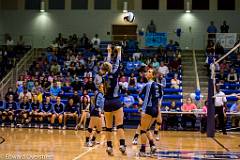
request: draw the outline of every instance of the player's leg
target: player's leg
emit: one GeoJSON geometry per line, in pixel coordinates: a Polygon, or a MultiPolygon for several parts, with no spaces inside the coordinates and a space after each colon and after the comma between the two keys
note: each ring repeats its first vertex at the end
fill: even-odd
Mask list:
{"type": "Polygon", "coordinates": [[[159,132],[161,128],[162,121],[162,117],[161,112],[159,112],[158,117],[157,117],[154,131],[155,138],[158,142],[160,138],[159,136],[159,132]]]}
{"type": "Polygon", "coordinates": [[[63,124],[63,114],[59,114],[58,117],[59,129],[61,129],[63,124]]]}
{"type": "Polygon", "coordinates": [[[95,121],[94,117],[90,117],[90,120],[88,128],[86,133],[85,146],[90,147],[94,146],[93,145],[91,142],[90,137],[92,136],[93,132],[94,125],[95,121]]]}
{"type": "Polygon", "coordinates": [[[107,148],[107,153],[110,155],[114,154],[113,153],[112,148],[113,148],[112,144],[112,140],[111,136],[112,132],[113,118],[113,113],[111,112],[104,112],[105,119],[106,125],[106,132],[107,148]]]}
{"type": "Polygon", "coordinates": [[[50,128],[52,129],[55,122],[55,120],[57,116],[56,114],[52,114],[51,119],[51,124],[50,128]]]}
{"type": "Polygon", "coordinates": [[[140,132],[140,124],[139,124],[136,130],[132,143],[133,145],[137,145],[138,141],[138,139],[140,132]]]}

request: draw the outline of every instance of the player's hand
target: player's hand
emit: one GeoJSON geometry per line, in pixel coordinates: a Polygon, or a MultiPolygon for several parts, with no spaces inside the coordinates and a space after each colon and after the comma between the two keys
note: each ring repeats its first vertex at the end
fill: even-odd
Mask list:
{"type": "Polygon", "coordinates": [[[108,44],[107,50],[109,54],[112,54],[112,45],[110,44],[108,44]]]}
{"type": "Polygon", "coordinates": [[[121,53],[121,46],[117,46],[115,47],[118,53],[121,53]]]}
{"type": "Polygon", "coordinates": [[[143,103],[142,99],[139,99],[139,105],[142,105],[143,103]]]}

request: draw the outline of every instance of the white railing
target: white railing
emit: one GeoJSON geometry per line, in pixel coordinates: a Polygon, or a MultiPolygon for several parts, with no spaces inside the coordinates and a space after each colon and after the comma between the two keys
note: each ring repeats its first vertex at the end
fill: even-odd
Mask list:
{"type": "Polygon", "coordinates": [[[200,83],[199,79],[198,70],[196,58],[195,50],[193,48],[193,61],[195,74],[196,82],[196,89],[200,90],[200,83]]]}

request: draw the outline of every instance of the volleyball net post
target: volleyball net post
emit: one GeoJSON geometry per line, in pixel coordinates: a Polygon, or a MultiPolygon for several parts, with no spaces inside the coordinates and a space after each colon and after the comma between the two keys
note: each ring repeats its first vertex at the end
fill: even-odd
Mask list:
{"type": "Polygon", "coordinates": [[[211,74],[211,76],[209,76],[208,85],[208,106],[207,111],[208,109],[207,116],[207,137],[214,137],[215,135],[215,113],[214,98],[213,98],[216,92],[216,79],[215,66],[225,58],[229,55],[233,53],[239,46],[240,48],[240,43],[239,43],[236,45],[228,52],[220,58],[212,63],[210,66],[211,74]]]}

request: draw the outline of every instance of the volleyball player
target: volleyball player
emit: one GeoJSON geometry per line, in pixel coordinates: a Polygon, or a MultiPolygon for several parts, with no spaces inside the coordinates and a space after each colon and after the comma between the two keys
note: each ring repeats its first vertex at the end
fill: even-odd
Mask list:
{"type": "Polygon", "coordinates": [[[61,98],[62,97],[58,96],[57,95],[56,102],[53,106],[53,114],[51,120],[51,128],[50,126],[51,130],[56,118],[58,119],[59,127],[60,130],[62,127],[63,121],[64,105],[65,104],[61,103],[61,98]]]}
{"type": "Polygon", "coordinates": [[[113,50],[111,45],[109,45],[108,48],[108,53],[107,62],[105,62],[101,65],[99,74],[103,77],[104,90],[105,98],[104,109],[104,113],[106,124],[106,132],[107,146],[107,150],[106,150],[109,155],[113,155],[113,150],[111,134],[112,134],[113,120],[113,116],[115,119],[115,124],[117,128],[117,132],[120,144],[120,150],[124,155],[126,152],[125,137],[123,127],[123,115],[124,117],[123,108],[118,94],[119,90],[118,81],[119,72],[119,68],[121,57],[121,47],[117,46],[113,50]],[[115,62],[111,62],[112,53],[116,54],[117,56],[115,62]]]}
{"type": "Polygon", "coordinates": [[[50,96],[47,96],[45,100],[46,101],[43,101],[41,109],[41,113],[42,113],[39,119],[40,119],[41,124],[40,128],[43,128],[43,124],[42,124],[44,120],[47,120],[48,124],[48,128],[51,128],[50,123],[52,115],[52,109],[53,105],[52,105],[50,96]]]}
{"type": "Polygon", "coordinates": [[[41,105],[38,100],[38,96],[36,94],[34,95],[33,96],[33,100],[31,104],[32,114],[31,112],[32,116],[32,120],[36,121],[35,122],[35,128],[39,127],[39,123],[40,123],[39,117],[41,116],[41,108],[40,104],[41,105]]]}
{"type": "Polygon", "coordinates": [[[92,101],[92,105],[90,113],[90,120],[88,128],[88,132],[86,134],[86,146],[91,147],[96,144],[95,139],[96,141],[96,134],[100,134],[100,133],[102,129],[102,123],[101,114],[104,104],[103,84],[99,84],[98,88],[98,92],[95,95],[95,97],[91,97],[92,101]],[[96,128],[96,132],[93,132],[93,129],[96,128]]]}
{"type": "Polygon", "coordinates": [[[22,127],[22,125],[26,125],[30,123],[31,122],[31,118],[30,114],[31,110],[31,106],[29,102],[29,100],[27,96],[24,96],[23,98],[23,102],[20,103],[19,108],[19,117],[21,120],[21,125],[19,125],[19,127],[22,127]]]}
{"type": "MultiPolygon", "coordinates": [[[[6,119],[7,118],[9,119],[11,123],[11,127],[13,128],[14,126],[15,112],[17,109],[17,104],[14,100],[14,99],[13,95],[9,95],[9,97],[7,98],[9,98],[5,105],[5,108],[2,114],[2,121],[4,122],[6,119]]],[[[4,127],[4,123],[2,123],[3,125],[4,127]]]]}
{"type": "Polygon", "coordinates": [[[139,154],[139,156],[143,157],[146,156],[146,146],[147,140],[148,138],[151,150],[150,153],[153,154],[156,152],[156,147],[154,143],[152,133],[147,131],[149,131],[152,124],[155,120],[157,120],[160,110],[159,108],[160,104],[160,100],[162,96],[161,86],[156,82],[154,82],[154,79],[156,74],[154,69],[150,68],[149,67],[146,73],[146,77],[148,80],[148,82],[140,94],[144,94],[143,102],[141,98],[139,98],[139,102],[141,106],[142,103],[142,110],[143,112],[141,118],[140,126],[141,146],[139,154]]]}

